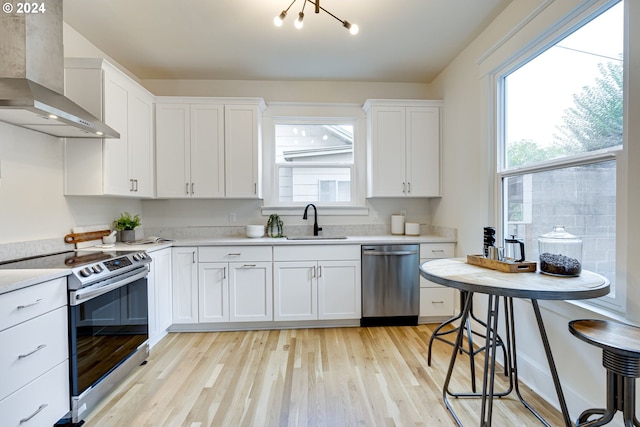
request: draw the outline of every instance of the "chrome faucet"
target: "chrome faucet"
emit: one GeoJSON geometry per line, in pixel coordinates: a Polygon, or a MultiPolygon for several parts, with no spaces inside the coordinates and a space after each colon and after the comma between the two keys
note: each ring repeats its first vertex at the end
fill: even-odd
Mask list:
{"type": "Polygon", "coordinates": [[[322,228],[318,227],[317,216],[317,210],[315,205],[313,204],[308,204],[305,208],[303,216],[303,220],[307,220],[307,213],[309,206],[313,207],[314,211],[314,236],[318,236],[318,232],[322,230],[322,228]]]}

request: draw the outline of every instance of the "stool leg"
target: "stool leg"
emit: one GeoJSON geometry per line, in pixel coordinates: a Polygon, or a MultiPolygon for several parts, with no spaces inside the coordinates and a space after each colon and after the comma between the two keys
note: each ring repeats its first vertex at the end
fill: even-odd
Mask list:
{"type": "Polygon", "coordinates": [[[606,393],[607,404],[606,409],[589,409],[584,411],[579,417],[575,427],[596,427],[604,425],[611,421],[616,411],[616,406],[618,399],[618,390],[619,378],[616,374],[609,370],[607,370],[606,393]],[[588,421],[589,417],[593,415],[603,415],[599,418],[594,420],[588,421]]]}
{"type": "MultiPolygon", "coordinates": [[[[427,365],[431,366],[432,347],[434,339],[441,339],[437,337],[454,333],[458,330],[458,327],[444,332],[439,332],[442,328],[462,318],[465,303],[468,296],[468,292],[461,291],[460,300],[460,312],[456,315],[447,320],[439,325],[433,332],[431,336],[429,341],[428,350],[427,365]]],[[[446,342],[451,343],[447,341],[446,342]]]]}
{"type": "Polygon", "coordinates": [[[637,419],[635,415],[635,378],[627,377],[622,377],[623,387],[623,400],[622,404],[623,408],[623,415],[625,427],[636,427],[640,426],[640,424],[637,419]]]}

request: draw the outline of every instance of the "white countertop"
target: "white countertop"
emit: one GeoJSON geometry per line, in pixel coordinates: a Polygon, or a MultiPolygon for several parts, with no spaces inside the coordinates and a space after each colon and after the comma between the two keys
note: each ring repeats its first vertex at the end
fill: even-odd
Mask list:
{"type": "Polygon", "coordinates": [[[209,238],[183,239],[173,242],[173,246],[210,246],[233,245],[308,245],[330,244],[332,245],[339,244],[409,244],[432,243],[455,243],[454,239],[438,236],[427,235],[417,236],[393,235],[372,235],[370,236],[349,236],[345,239],[322,239],[296,240],[290,240],[286,238],[273,238],[265,237],[261,238],[233,237],[209,238]]]}
{"type": "MultiPolygon", "coordinates": [[[[432,243],[455,243],[454,239],[439,236],[427,235],[416,236],[394,235],[350,236],[345,239],[327,239],[289,240],[285,238],[251,238],[239,236],[233,237],[186,239],[156,243],[134,245],[118,242],[112,247],[97,246],[80,249],[84,251],[106,250],[129,251],[146,251],[152,253],[157,250],[171,247],[241,245],[246,246],[300,245],[373,244],[409,244],[432,243]]],[[[46,269],[8,270],[0,270],[0,294],[12,291],[65,276],[70,274],[70,269],[46,269]]]]}
{"type": "Polygon", "coordinates": [[[20,289],[69,275],[71,270],[67,269],[21,269],[19,270],[0,270],[0,294],[20,289]]]}

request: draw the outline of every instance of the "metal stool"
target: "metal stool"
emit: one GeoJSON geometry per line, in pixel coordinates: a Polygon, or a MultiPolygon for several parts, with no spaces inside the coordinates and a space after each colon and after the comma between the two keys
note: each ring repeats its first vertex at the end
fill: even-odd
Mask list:
{"type": "Polygon", "coordinates": [[[635,413],[635,379],[640,377],[640,328],[635,327],[621,323],[609,321],[583,319],[569,322],[569,331],[577,338],[603,349],[603,365],[607,371],[607,409],[587,409],[579,417],[576,423],[576,427],[590,427],[601,426],[610,422],[613,418],[616,411],[622,411],[625,427],[640,427],[640,423],[637,419],[635,413]],[[599,419],[588,420],[593,415],[601,415],[599,419]]]}
{"type": "MultiPolygon", "coordinates": [[[[428,349],[427,365],[431,367],[431,358],[433,341],[438,340],[446,343],[452,346],[456,346],[454,342],[443,338],[448,335],[457,333],[460,328],[465,328],[467,332],[467,339],[468,348],[461,348],[459,353],[466,353],[469,357],[471,376],[472,391],[476,393],[475,364],[475,355],[485,350],[484,346],[478,348],[474,350],[473,345],[473,334],[485,340],[487,336],[473,330],[471,326],[471,319],[475,321],[486,330],[487,326],[486,323],[476,317],[473,311],[473,301],[470,301],[470,310],[469,315],[466,319],[462,320],[462,315],[466,302],[469,297],[469,292],[464,291],[460,291],[460,312],[456,315],[440,324],[433,332],[430,338],[428,349]],[[446,326],[451,324],[460,319],[460,325],[451,329],[441,330],[446,326]]],[[[505,345],[500,337],[496,334],[497,340],[497,346],[502,348],[505,364],[504,375],[508,376],[508,371],[506,362],[507,358],[505,345]]]]}

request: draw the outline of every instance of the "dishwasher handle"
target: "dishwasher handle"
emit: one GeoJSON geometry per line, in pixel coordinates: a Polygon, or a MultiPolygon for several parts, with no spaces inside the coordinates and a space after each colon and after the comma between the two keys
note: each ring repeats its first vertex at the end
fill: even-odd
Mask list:
{"type": "Polygon", "coordinates": [[[418,254],[418,251],[408,251],[410,250],[402,251],[404,250],[396,251],[377,251],[370,249],[365,249],[365,251],[363,251],[363,255],[370,256],[396,256],[411,255],[418,254]]]}

